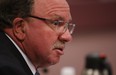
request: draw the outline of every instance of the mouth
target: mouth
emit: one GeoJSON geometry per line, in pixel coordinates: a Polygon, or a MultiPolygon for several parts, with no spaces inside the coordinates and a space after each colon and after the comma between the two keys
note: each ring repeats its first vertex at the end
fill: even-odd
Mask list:
{"type": "Polygon", "coordinates": [[[63,51],[63,48],[54,48],[61,51],[63,51]]]}
{"type": "Polygon", "coordinates": [[[64,47],[58,47],[54,48],[54,52],[55,50],[59,55],[63,55],[64,53],[64,47]]]}
{"type": "Polygon", "coordinates": [[[55,52],[59,55],[63,55],[64,54],[65,42],[57,41],[59,42],[55,42],[52,48],[54,52],[55,52]]]}

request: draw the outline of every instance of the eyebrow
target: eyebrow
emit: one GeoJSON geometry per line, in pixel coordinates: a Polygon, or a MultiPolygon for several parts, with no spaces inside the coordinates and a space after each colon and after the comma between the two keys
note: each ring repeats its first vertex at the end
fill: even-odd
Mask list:
{"type": "MultiPolygon", "coordinates": [[[[61,20],[65,22],[65,20],[62,16],[55,14],[54,15],[51,19],[54,20],[58,19],[56,20],[61,20]]],[[[73,19],[69,19],[68,22],[71,22],[72,20],[73,19]]]]}
{"type": "Polygon", "coordinates": [[[55,19],[64,20],[64,18],[59,15],[55,15],[57,14],[53,15],[51,19],[55,19]]]}

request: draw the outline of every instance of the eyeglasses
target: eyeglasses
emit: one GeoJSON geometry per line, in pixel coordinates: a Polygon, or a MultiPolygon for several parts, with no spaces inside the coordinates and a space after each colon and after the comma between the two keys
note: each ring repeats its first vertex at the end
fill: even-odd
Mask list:
{"type": "Polygon", "coordinates": [[[59,33],[62,33],[63,34],[68,30],[70,34],[72,34],[74,30],[75,26],[75,24],[69,22],[65,22],[62,20],[53,20],[39,17],[31,15],[27,16],[29,17],[41,20],[45,22],[45,24],[46,22],[48,26],[54,30],[59,33]]]}

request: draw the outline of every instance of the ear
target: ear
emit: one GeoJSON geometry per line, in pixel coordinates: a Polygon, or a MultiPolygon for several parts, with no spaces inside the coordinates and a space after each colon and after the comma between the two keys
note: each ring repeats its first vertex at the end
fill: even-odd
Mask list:
{"type": "Polygon", "coordinates": [[[24,19],[20,18],[15,18],[13,22],[13,32],[15,36],[18,40],[23,41],[25,38],[25,27],[26,27],[24,19]]]}

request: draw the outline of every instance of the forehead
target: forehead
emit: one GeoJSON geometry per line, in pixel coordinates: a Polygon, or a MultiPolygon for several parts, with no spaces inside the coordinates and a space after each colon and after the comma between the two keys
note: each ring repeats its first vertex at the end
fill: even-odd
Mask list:
{"type": "Polygon", "coordinates": [[[35,0],[35,2],[33,8],[33,14],[39,16],[44,17],[50,15],[55,15],[56,14],[62,16],[68,16],[69,18],[70,14],[70,11],[68,3],[67,4],[66,0],[35,0]]]}

